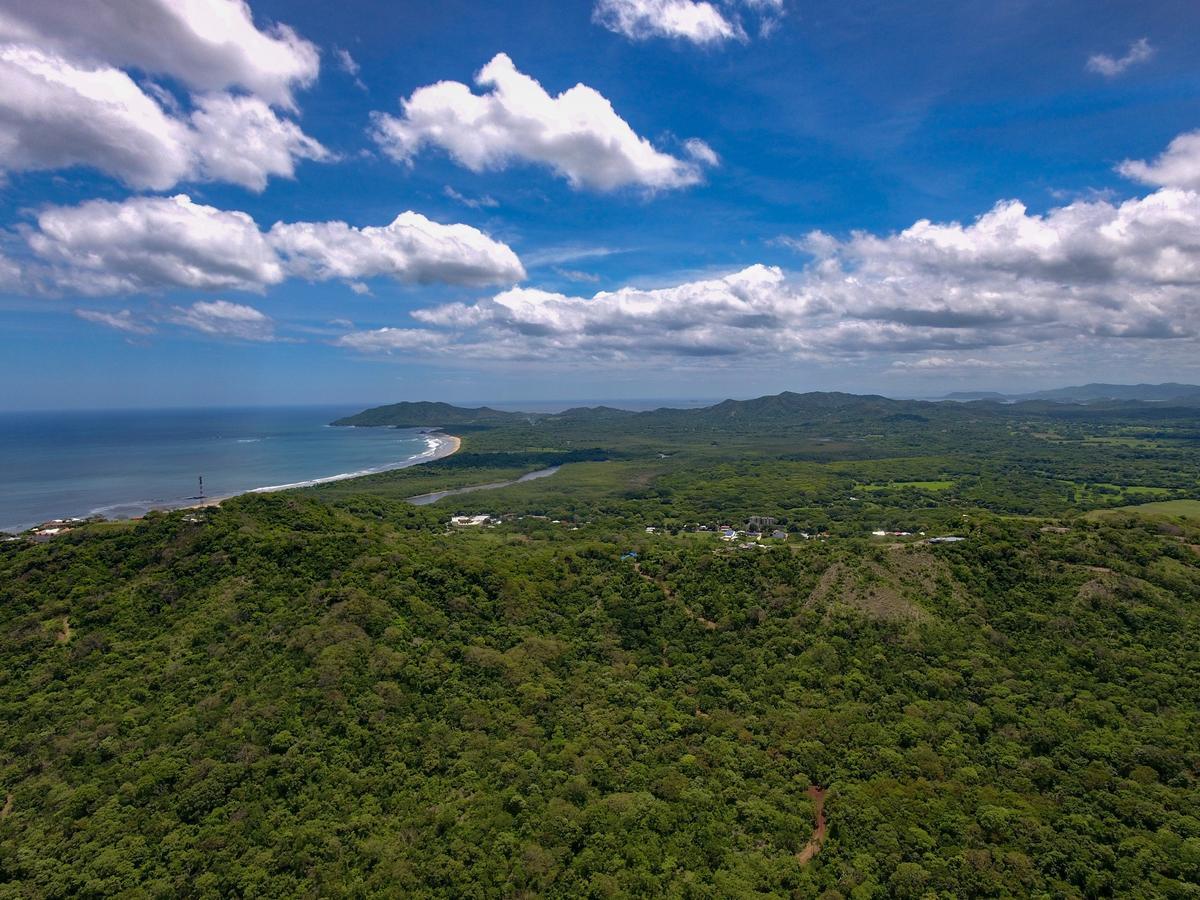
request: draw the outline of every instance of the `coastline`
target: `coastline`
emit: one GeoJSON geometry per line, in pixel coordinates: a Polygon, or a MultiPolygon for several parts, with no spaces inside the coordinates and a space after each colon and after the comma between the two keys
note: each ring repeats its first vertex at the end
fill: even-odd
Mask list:
{"type": "MultiPolygon", "coordinates": [[[[28,533],[36,540],[42,540],[65,533],[89,521],[138,521],[150,512],[164,512],[202,509],[220,506],[224,501],[248,494],[285,491],[356,478],[409,467],[445,458],[459,451],[462,445],[462,438],[439,431],[428,431],[420,435],[425,439],[426,449],[422,452],[400,461],[374,467],[296,482],[258,487],[236,492],[200,498],[188,498],[175,501],[141,505],[136,514],[111,517],[99,510],[63,518],[47,519],[27,525],[14,526],[3,532],[15,539],[28,533]]],[[[113,509],[135,505],[121,503],[105,509],[113,509]]]]}
{"type": "Polygon", "coordinates": [[[445,458],[459,451],[463,442],[460,437],[439,432],[428,432],[425,436],[427,440],[427,451],[401,462],[354,472],[340,474],[286,484],[260,487],[234,494],[208,498],[198,502],[159,508],[162,511],[209,508],[218,506],[226,500],[250,494],[281,492],[357,478],[410,467],[445,458]]]}

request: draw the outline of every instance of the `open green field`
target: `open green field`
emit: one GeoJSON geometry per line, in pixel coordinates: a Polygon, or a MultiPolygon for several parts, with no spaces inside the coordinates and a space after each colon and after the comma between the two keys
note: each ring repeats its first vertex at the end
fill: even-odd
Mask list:
{"type": "Polygon", "coordinates": [[[1119,514],[1133,514],[1147,516],[1165,516],[1200,521],[1200,500],[1175,500],[1171,501],[1156,502],[1120,507],[1115,509],[1094,511],[1088,514],[1088,518],[1107,517],[1119,514]]]}
{"type": "Polygon", "coordinates": [[[948,490],[954,486],[954,482],[947,480],[927,480],[925,481],[898,481],[885,483],[867,484],[855,484],[855,490],[864,491],[902,490],[908,488],[920,490],[939,491],[948,490]]]}

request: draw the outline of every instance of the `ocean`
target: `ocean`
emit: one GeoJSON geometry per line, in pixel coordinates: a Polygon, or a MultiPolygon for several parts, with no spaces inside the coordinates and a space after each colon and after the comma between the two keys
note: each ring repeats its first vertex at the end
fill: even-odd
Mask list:
{"type": "Polygon", "coordinates": [[[437,451],[438,440],[413,429],[331,427],[327,423],[358,411],[356,407],[291,407],[152,411],[85,411],[0,413],[0,531],[16,532],[55,518],[98,515],[113,519],[137,517],[149,510],[175,508],[192,504],[202,475],[206,497],[221,497],[264,488],[298,486],[394,468],[431,458],[437,451]]]}

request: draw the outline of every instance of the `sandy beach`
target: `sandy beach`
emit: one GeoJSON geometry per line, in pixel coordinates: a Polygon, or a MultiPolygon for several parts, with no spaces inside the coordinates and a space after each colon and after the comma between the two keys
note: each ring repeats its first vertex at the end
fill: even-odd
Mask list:
{"type": "Polygon", "coordinates": [[[272,493],[363,477],[443,459],[459,451],[463,440],[457,436],[432,432],[426,435],[431,445],[426,452],[396,465],[383,467],[369,471],[347,473],[288,484],[257,488],[237,494],[213,497],[163,509],[199,509],[219,506],[223,502],[236,496],[257,493],[272,493]]]}

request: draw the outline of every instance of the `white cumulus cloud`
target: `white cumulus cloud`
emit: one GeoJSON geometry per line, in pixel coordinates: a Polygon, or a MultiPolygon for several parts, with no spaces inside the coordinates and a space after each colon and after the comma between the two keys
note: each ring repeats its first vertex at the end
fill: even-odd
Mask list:
{"type": "MultiPolygon", "coordinates": [[[[929,362],[907,364],[913,372],[948,364],[949,360],[989,360],[988,349],[1022,346],[1095,347],[1136,339],[1194,344],[1200,329],[1200,310],[1194,301],[1200,286],[1200,192],[1166,189],[1116,204],[1105,200],[1078,201],[1037,215],[1015,200],[1002,202],[970,223],[920,221],[893,235],[857,233],[843,239],[817,232],[796,243],[812,257],[798,272],[758,264],[722,277],[701,279],[654,290],[627,288],[580,297],[521,286],[475,301],[430,305],[411,314],[418,328],[405,329],[406,348],[496,358],[655,365],[699,358],[756,364],[765,359],[837,359],[871,354],[920,355],[929,362]],[[411,331],[435,334],[426,343],[411,331]]],[[[365,351],[386,349],[385,341],[360,331],[341,344],[365,351]]]]}
{"type": "Polygon", "coordinates": [[[1200,130],[1182,134],[1173,139],[1166,150],[1152,162],[1129,160],[1117,167],[1123,175],[1137,181],[1152,185],[1200,191],[1200,130]]]}
{"type": "Polygon", "coordinates": [[[1109,78],[1115,77],[1123,73],[1131,67],[1146,62],[1152,58],[1155,52],[1148,39],[1144,37],[1132,43],[1124,56],[1116,57],[1101,53],[1090,56],[1087,63],[1088,70],[1109,78]]]}
{"type": "Polygon", "coordinates": [[[0,0],[0,40],[37,46],[96,65],[104,64],[174,77],[194,91],[207,92],[238,86],[275,104],[291,105],[293,89],[311,84],[319,72],[319,51],[284,24],[260,30],[254,23],[250,8],[244,0],[79,0],[44,2],[25,0],[0,0]]]}
{"type": "Polygon", "coordinates": [[[267,236],[271,244],[281,256],[289,272],[304,278],[323,280],[332,278],[355,279],[384,276],[411,283],[448,282],[458,284],[476,285],[520,281],[526,275],[517,255],[507,246],[488,237],[475,228],[462,224],[443,225],[411,210],[397,216],[388,226],[358,228],[342,222],[276,224],[267,236]]]}
{"type": "Polygon", "coordinates": [[[197,108],[190,117],[194,158],[192,174],[201,180],[235,183],[257,191],[265,189],[269,176],[293,177],[297,160],[327,160],[332,156],[320,143],[308,136],[292,121],[280,118],[261,100],[251,97],[236,97],[226,93],[197,97],[197,108]]]}
{"type": "Polygon", "coordinates": [[[473,285],[514,283],[525,276],[518,256],[506,245],[467,225],[436,223],[414,212],[402,213],[388,226],[358,228],[343,222],[278,223],[264,233],[250,215],[197,203],[185,194],[172,197],[133,197],[120,202],[96,200],[72,207],[48,207],[37,214],[35,228],[26,229],[27,243],[43,267],[39,277],[51,288],[92,295],[177,289],[261,291],[290,277],[355,280],[383,276],[407,283],[442,282],[473,285]]]}
{"type": "Polygon", "coordinates": [[[598,0],[593,13],[594,20],[605,28],[634,40],[643,40],[654,37],[680,38],[698,44],[712,44],[745,37],[739,25],[729,20],[713,3],[702,0],[598,0]]]}
{"type": "Polygon", "coordinates": [[[165,190],[183,181],[227,181],[261,192],[270,177],[292,177],[298,160],[325,160],[332,157],[321,144],[272,109],[271,102],[291,104],[290,85],[307,83],[312,77],[289,69],[273,57],[283,39],[259,34],[261,41],[246,37],[236,24],[249,14],[243,3],[221,0],[212,3],[100,2],[13,4],[0,0],[0,172],[13,172],[89,166],[139,189],[165,190]],[[127,63],[178,77],[191,86],[216,89],[231,84],[264,91],[249,95],[206,90],[191,96],[186,109],[170,91],[152,83],[137,81],[120,67],[127,63]],[[181,40],[155,47],[166,61],[161,66],[133,50],[158,26],[163,26],[162,41],[181,40]],[[165,20],[196,25],[209,43],[192,44],[162,24],[165,20]],[[115,15],[130,38],[130,47],[114,46],[110,29],[115,15]],[[206,67],[197,48],[208,45],[214,56],[206,67]],[[96,15],[94,24],[82,14],[89,11],[96,15]]]}
{"type": "Polygon", "coordinates": [[[746,41],[747,37],[742,12],[747,11],[757,18],[759,35],[768,36],[778,25],[784,13],[784,0],[724,0],[719,4],[702,0],[597,0],[593,10],[593,21],[609,30],[635,41],[642,41],[654,38],[674,39],[704,46],[718,45],[730,41],[746,41]]]}
{"type": "Polygon", "coordinates": [[[125,73],[109,67],[87,68],[34,48],[16,45],[0,45],[0,167],[7,171],[42,170],[88,165],[109,173],[134,187],[160,189],[173,185],[191,170],[193,162],[188,125],[167,113],[125,73]]]}
{"type": "Polygon", "coordinates": [[[285,272],[280,260],[252,218],[244,212],[222,210],[194,202],[186,194],[173,197],[134,197],[121,202],[96,200],[72,207],[49,207],[37,214],[36,227],[27,238],[32,251],[52,268],[54,284],[66,290],[97,295],[124,292],[155,291],[168,288],[260,290],[284,280],[285,272]]]}
{"type": "Polygon", "coordinates": [[[682,160],[658,150],[615,112],[610,102],[595,90],[581,83],[553,97],[533,78],[517,70],[510,58],[501,52],[478,73],[476,83],[487,92],[475,95],[467,84],[448,80],[417,89],[402,105],[402,115],[373,114],[373,136],[385,153],[397,161],[408,162],[424,147],[432,144],[448,152],[458,163],[476,172],[502,169],[517,161],[547,165],[576,188],[609,191],[630,185],[656,189],[682,188],[702,180],[702,166],[695,160],[682,160]]]}

